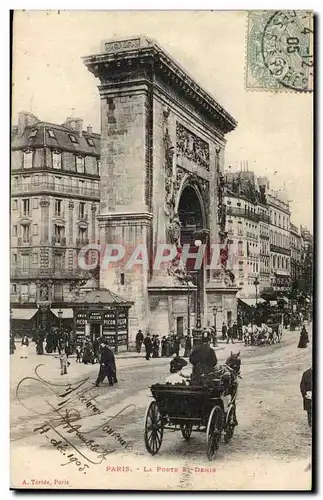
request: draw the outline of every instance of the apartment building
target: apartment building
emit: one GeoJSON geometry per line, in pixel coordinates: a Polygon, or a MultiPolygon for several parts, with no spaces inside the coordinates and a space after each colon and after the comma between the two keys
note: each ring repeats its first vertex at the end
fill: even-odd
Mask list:
{"type": "Polygon", "coordinates": [[[226,195],[225,199],[227,216],[226,220],[231,256],[236,277],[237,285],[242,288],[239,293],[240,298],[253,297],[263,289],[270,286],[270,276],[269,221],[268,208],[264,191],[258,182],[257,176],[252,172],[227,172],[225,177],[226,183],[226,195]],[[259,281],[256,293],[255,279],[259,281]]]}
{"type": "MultiPolygon", "coordinates": [[[[61,125],[41,121],[31,113],[21,112],[18,117],[18,125],[12,128],[11,154],[11,307],[15,319],[29,319],[42,308],[43,321],[47,322],[50,309],[56,313],[59,308],[66,308],[68,302],[74,299],[78,285],[88,277],[88,273],[81,271],[77,264],[77,256],[80,249],[89,242],[98,242],[98,228],[96,217],[99,203],[100,157],[100,136],[92,131],[90,126],[83,132],[82,119],[70,117],[61,125]]],[[[88,255],[89,260],[95,255],[88,255]]]]}
{"type": "Polygon", "coordinates": [[[290,223],[290,248],[291,252],[290,261],[290,265],[291,285],[297,287],[298,282],[301,276],[302,264],[302,237],[299,230],[296,225],[290,223]]]}

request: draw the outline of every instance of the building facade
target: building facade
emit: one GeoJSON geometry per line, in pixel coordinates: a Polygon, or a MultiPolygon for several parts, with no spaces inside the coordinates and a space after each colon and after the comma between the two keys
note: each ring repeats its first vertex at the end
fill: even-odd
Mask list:
{"type": "Polygon", "coordinates": [[[291,253],[290,262],[290,266],[291,286],[297,288],[299,281],[301,277],[302,267],[302,237],[298,228],[294,224],[290,223],[290,247],[291,253]]]}
{"type": "Polygon", "coordinates": [[[267,200],[269,208],[270,224],[270,244],[272,284],[272,288],[277,292],[285,292],[290,289],[291,281],[291,273],[290,260],[291,256],[290,241],[290,213],[289,204],[285,191],[277,191],[269,189],[267,193],[267,200]]]}
{"type": "MultiPolygon", "coordinates": [[[[30,308],[36,310],[40,309],[43,325],[48,324],[49,310],[64,307],[74,299],[78,284],[88,277],[88,273],[78,268],[77,257],[80,248],[90,242],[96,242],[98,238],[98,227],[96,218],[99,201],[99,176],[100,136],[93,133],[90,126],[86,131],[82,131],[82,120],[77,118],[68,118],[63,125],[43,122],[30,113],[20,112],[17,125],[12,129],[11,184],[11,308],[30,308]]],[[[19,310],[15,316],[19,319],[19,310]]],[[[92,259],[93,255],[86,257],[92,259]]]]}
{"type": "MultiPolygon", "coordinates": [[[[155,41],[141,36],[120,40],[110,40],[102,42],[100,55],[86,56],[83,60],[89,71],[100,80],[99,92],[101,101],[101,184],[99,222],[101,243],[123,242],[130,252],[140,246],[149,255],[149,266],[128,266],[128,256],[113,267],[100,270],[100,284],[135,303],[129,312],[129,324],[130,336],[134,337],[138,328],[155,333],[175,331],[182,336],[193,324],[189,302],[190,288],[167,266],[156,269],[153,264],[160,244],[172,244],[176,252],[185,244],[192,246],[201,241],[207,245],[219,241],[225,246],[225,213],[223,199],[223,166],[226,135],[236,127],[236,122],[222,106],[193,80],[155,41]]],[[[236,297],[237,289],[224,269],[209,271],[204,265],[195,278],[200,314],[204,325],[216,321],[219,329],[223,319],[233,321],[236,316],[236,297]],[[217,312],[214,320],[214,306],[217,312]]]]}
{"type": "Polygon", "coordinates": [[[269,240],[269,223],[268,206],[263,188],[259,185],[257,177],[253,172],[226,172],[226,195],[225,199],[227,218],[227,229],[230,246],[230,261],[232,269],[236,276],[238,286],[241,287],[238,298],[251,298],[270,285],[270,272],[269,261],[270,257],[269,240]],[[260,281],[256,291],[255,281],[256,277],[260,281]]]}

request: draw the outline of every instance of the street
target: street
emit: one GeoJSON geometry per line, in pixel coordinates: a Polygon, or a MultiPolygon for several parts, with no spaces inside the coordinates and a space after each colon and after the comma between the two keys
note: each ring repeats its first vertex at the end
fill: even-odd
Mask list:
{"type": "Polygon", "coordinates": [[[52,355],[36,356],[33,343],[29,348],[29,359],[20,359],[19,347],[11,358],[11,485],[15,487],[72,488],[143,488],[236,490],[251,489],[311,489],[311,473],[309,469],[311,451],[311,434],[303,409],[299,386],[303,371],[311,366],[312,333],[308,326],[310,341],[308,349],[298,349],[299,332],[284,331],[281,344],[259,347],[245,347],[242,343],[220,344],[216,351],[219,363],[223,363],[231,351],[241,351],[242,366],[237,405],[238,426],[231,442],[226,445],[222,441],[216,459],[211,462],[206,459],[205,434],[195,433],[187,443],[178,432],[165,431],[162,445],[158,454],[152,457],[146,451],[143,438],[145,411],[151,399],[149,385],[164,382],[169,372],[169,358],[145,360],[143,355],[133,354],[117,356],[118,384],[109,388],[107,380],[98,388],[91,386],[85,397],[72,398],[69,404],[72,411],[79,411],[82,417],[76,423],[83,425],[81,431],[88,434],[88,438],[111,450],[100,463],[95,463],[97,448],[81,442],[75,431],[65,432],[59,425],[61,439],[53,428],[45,427],[44,423],[50,420],[48,401],[56,406],[61,397],[70,397],[69,388],[63,386],[90,377],[86,387],[97,378],[98,365],[76,364],[73,357],[66,377],[60,376],[59,359],[52,355]],[[35,376],[34,369],[37,364],[43,364],[38,373],[53,385],[55,393],[35,376]],[[105,421],[121,412],[109,425],[118,435],[106,433],[105,421]],[[69,444],[59,450],[55,443],[66,436],[69,444]],[[92,463],[84,469],[85,457],[90,448],[92,463]],[[17,390],[17,384],[25,377],[34,377],[23,382],[17,390]],[[85,404],[94,395],[91,405],[85,404]],[[68,451],[72,450],[65,460],[68,451]]]}

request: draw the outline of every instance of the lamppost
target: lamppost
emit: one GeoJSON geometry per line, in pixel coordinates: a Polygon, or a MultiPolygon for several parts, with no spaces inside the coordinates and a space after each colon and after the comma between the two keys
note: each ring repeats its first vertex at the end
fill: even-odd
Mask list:
{"type": "MultiPolygon", "coordinates": [[[[197,276],[197,295],[196,314],[196,330],[200,330],[201,328],[201,311],[200,292],[201,287],[200,284],[200,269],[198,269],[197,276]]],[[[197,248],[201,247],[202,243],[202,240],[198,239],[197,238],[194,242],[195,247],[197,248]]]]}
{"type": "Polygon", "coordinates": [[[217,344],[217,332],[216,321],[217,313],[217,309],[216,304],[213,308],[214,322],[214,328],[215,332],[214,343],[215,347],[217,344]]]}
{"type": "Polygon", "coordinates": [[[60,332],[61,334],[62,326],[62,320],[63,312],[60,308],[58,312],[57,315],[58,313],[59,323],[60,332]]]}

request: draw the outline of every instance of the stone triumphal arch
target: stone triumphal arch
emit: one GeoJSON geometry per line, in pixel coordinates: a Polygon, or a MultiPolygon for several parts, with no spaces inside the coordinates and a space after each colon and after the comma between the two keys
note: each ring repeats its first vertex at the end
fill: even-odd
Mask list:
{"type": "Polygon", "coordinates": [[[101,242],[124,244],[129,251],[139,245],[146,245],[149,256],[149,265],[128,267],[123,261],[112,267],[100,269],[100,284],[134,302],[130,315],[130,334],[134,335],[138,328],[163,335],[171,331],[186,332],[188,320],[193,327],[197,301],[187,299],[199,293],[202,323],[214,325],[213,307],[217,306],[216,322],[219,330],[223,319],[236,316],[236,289],[232,274],[226,272],[227,238],[225,231],[225,209],[223,201],[224,180],[223,175],[226,134],[236,128],[236,122],[224,108],[191,78],[156,42],[144,37],[134,37],[126,40],[110,40],[102,43],[100,54],[84,57],[85,66],[100,80],[99,90],[101,101],[101,193],[99,219],[101,242]],[[152,256],[161,244],[173,244],[179,252],[185,243],[194,246],[194,241],[202,241],[208,250],[213,243],[219,243],[223,249],[221,269],[208,269],[206,264],[193,280],[187,280],[187,269],[173,269],[177,260],[161,269],[154,269],[152,256]]]}

